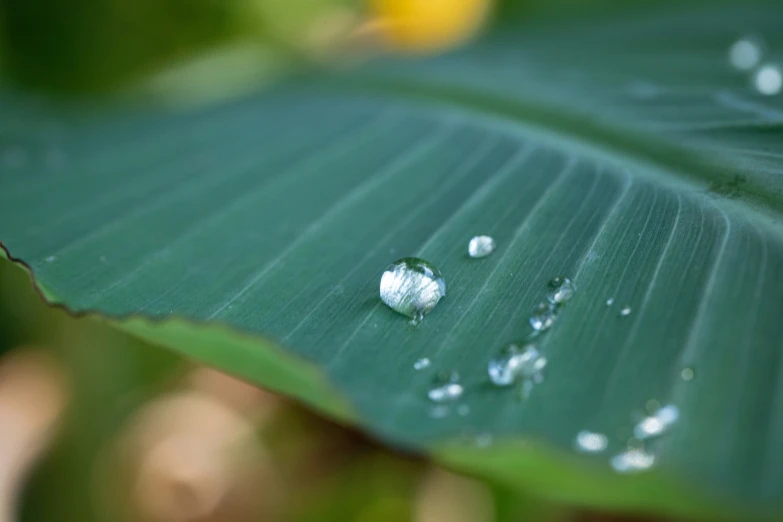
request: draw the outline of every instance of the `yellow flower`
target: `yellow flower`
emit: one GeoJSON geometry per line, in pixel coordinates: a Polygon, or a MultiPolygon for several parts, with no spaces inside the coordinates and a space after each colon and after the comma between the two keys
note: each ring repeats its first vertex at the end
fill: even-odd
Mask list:
{"type": "Polygon", "coordinates": [[[480,26],[486,17],[492,0],[369,0],[372,16],[371,29],[376,32],[393,47],[405,51],[433,52],[447,48],[459,43],[472,35],[480,26]]]}

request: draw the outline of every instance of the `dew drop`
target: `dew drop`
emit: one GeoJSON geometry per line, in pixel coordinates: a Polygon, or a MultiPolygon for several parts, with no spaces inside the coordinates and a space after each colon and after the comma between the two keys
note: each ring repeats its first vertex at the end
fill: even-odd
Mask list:
{"type": "Polygon", "coordinates": [[[418,371],[426,368],[430,366],[431,362],[429,358],[424,357],[417,360],[413,365],[414,369],[418,371]]]}
{"type": "Polygon", "coordinates": [[[640,472],[651,468],[655,463],[656,457],[642,449],[630,449],[611,458],[610,463],[612,468],[619,473],[629,473],[640,472]]]}
{"type": "Polygon", "coordinates": [[[550,289],[547,295],[548,301],[553,304],[561,304],[571,299],[576,289],[575,285],[571,281],[571,280],[565,277],[556,277],[549,282],[549,287],[550,289]]]}
{"type": "Polygon", "coordinates": [[[606,300],[606,305],[608,306],[612,306],[614,302],[614,298],[613,297],[606,300]]]}
{"type": "Polygon", "coordinates": [[[757,39],[750,37],[746,37],[738,40],[729,48],[729,61],[734,68],[744,71],[750,70],[758,65],[762,57],[763,52],[761,43],[757,39]]]}
{"type": "Polygon", "coordinates": [[[50,263],[54,262],[56,259],[56,257],[52,255],[45,257],[45,262],[50,263]]]}
{"type": "Polygon", "coordinates": [[[772,64],[765,64],[756,70],[753,79],[753,83],[757,91],[762,95],[771,96],[779,94],[783,88],[783,73],[778,65],[772,64]]]}
{"type": "Polygon", "coordinates": [[[556,319],[557,315],[557,309],[553,304],[546,302],[548,303],[541,303],[537,305],[529,319],[531,326],[538,331],[544,331],[550,328],[556,319]]]}
{"type": "Polygon", "coordinates": [[[482,433],[477,435],[475,439],[475,444],[477,447],[484,448],[489,447],[493,442],[493,438],[492,434],[488,433],[482,433]]]}
{"type": "Polygon", "coordinates": [[[681,371],[681,378],[685,381],[691,381],[695,376],[695,372],[693,368],[689,367],[685,368],[681,371]]]}
{"type": "Polygon", "coordinates": [[[624,306],[620,311],[620,316],[624,317],[630,315],[632,311],[632,308],[629,306],[624,306]]]}
{"type": "Polygon", "coordinates": [[[578,451],[589,453],[598,453],[604,451],[608,444],[608,439],[606,435],[600,433],[588,431],[580,431],[575,438],[575,446],[578,451]]]}
{"type": "Polygon", "coordinates": [[[6,167],[10,169],[16,169],[24,167],[28,160],[28,154],[25,149],[18,145],[14,145],[6,148],[0,155],[0,162],[6,167]]]}
{"type": "Polygon", "coordinates": [[[449,412],[449,407],[444,405],[438,405],[431,408],[429,412],[429,417],[435,419],[445,418],[449,412]]]}
{"type": "Polygon", "coordinates": [[[450,402],[459,399],[463,393],[463,387],[459,382],[460,378],[458,372],[454,371],[438,373],[433,380],[433,386],[428,392],[428,396],[431,401],[439,403],[446,402],[450,402]]]}
{"type": "Polygon", "coordinates": [[[660,408],[651,415],[646,417],[634,426],[633,434],[635,438],[641,441],[663,434],[679,417],[679,409],[673,405],[667,405],[660,408]]]}
{"type": "Polygon", "coordinates": [[[482,258],[488,256],[495,250],[496,246],[494,239],[492,237],[483,235],[481,236],[476,236],[471,239],[468,246],[468,251],[471,258],[482,258]]]}
{"type": "Polygon", "coordinates": [[[446,287],[444,278],[436,267],[427,261],[417,258],[403,258],[389,265],[382,276],[380,284],[380,297],[385,304],[397,312],[412,318],[413,324],[421,321],[425,315],[431,311],[446,294],[446,287]]]}
{"type": "Polygon", "coordinates": [[[509,386],[522,379],[532,378],[540,373],[546,365],[547,360],[541,356],[535,345],[529,344],[520,347],[515,344],[511,344],[499,352],[496,357],[492,358],[488,365],[488,373],[491,380],[496,386],[509,386]]]}

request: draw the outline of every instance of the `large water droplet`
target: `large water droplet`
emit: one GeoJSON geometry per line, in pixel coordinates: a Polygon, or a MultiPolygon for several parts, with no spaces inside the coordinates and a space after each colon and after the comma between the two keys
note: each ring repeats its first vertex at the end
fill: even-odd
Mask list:
{"type": "Polygon", "coordinates": [[[416,371],[421,370],[426,368],[430,366],[431,362],[429,358],[424,357],[419,359],[415,362],[413,366],[416,371]]]}
{"type": "Polygon", "coordinates": [[[403,258],[391,264],[382,275],[380,286],[380,296],[383,302],[397,312],[412,318],[414,322],[418,322],[438,304],[439,300],[446,295],[445,281],[439,270],[429,262],[418,258],[403,258]]]}
{"type": "Polygon", "coordinates": [[[775,64],[765,64],[757,69],[753,78],[753,83],[757,91],[762,95],[771,96],[779,94],[783,88],[783,72],[779,66],[775,64]]]}
{"type": "Polygon", "coordinates": [[[458,372],[454,371],[443,372],[435,376],[433,380],[433,386],[428,392],[429,399],[434,402],[450,402],[455,400],[462,396],[463,392],[463,387],[459,382],[460,378],[458,372]]]}
{"type": "Polygon", "coordinates": [[[659,409],[651,415],[644,418],[634,426],[633,434],[636,439],[643,440],[663,434],[679,417],[679,411],[677,407],[673,405],[667,405],[659,409]]]}
{"type": "Polygon", "coordinates": [[[540,303],[534,310],[529,319],[531,326],[538,331],[543,331],[549,329],[557,318],[557,309],[554,304],[548,303],[540,303]]]}
{"type": "Polygon", "coordinates": [[[762,57],[763,51],[763,47],[761,43],[758,39],[751,37],[746,37],[738,40],[729,48],[729,61],[734,68],[745,71],[750,70],[758,65],[762,57]]]}
{"type": "Polygon", "coordinates": [[[529,344],[520,347],[512,343],[500,351],[498,355],[490,360],[488,367],[488,374],[493,383],[498,386],[509,386],[521,379],[532,378],[541,372],[546,365],[547,360],[541,356],[535,345],[529,344]]]}
{"type": "Polygon", "coordinates": [[[571,280],[565,277],[556,277],[549,282],[549,287],[550,289],[547,295],[548,301],[553,304],[561,304],[571,299],[576,289],[575,285],[571,281],[571,280]]]}
{"type": "Polygon", "coordinates": [[[655,463],[656,457],[642,449],[641,448],[630,449],[613,457],[610,461],[612,468],[619,473],[630,473],[643,471],[652,467],[655,463]]]}
{"type": "Polygon", "coordinates": [[[471,239],[468,246],[468,251],[471,258],[482,258],[488,256],[495,250],[496,246],[494,239],[491,236],[476,236],[471,239]]]}
{"type": "Polygon", "coordinates": [[[608,439],[606,435],[599,433],[588,431],[580,431],[577,435],[575,441],[575,446],[578,451],[590,453],[598,453],[604,451],[608,444],[608,439]]]}
{"type": "Polygon", "coordinates": [[[629,306],[624,306],[620,311],[620,316],[625,317],[631,314],[632,310],[633,309],[629,306]]]}

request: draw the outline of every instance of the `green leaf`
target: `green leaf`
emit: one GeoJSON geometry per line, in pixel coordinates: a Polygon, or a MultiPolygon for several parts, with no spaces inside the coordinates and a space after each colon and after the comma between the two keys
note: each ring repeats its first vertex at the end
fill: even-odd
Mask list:
{"type": "Polygon", "coordinates": [[[270,91],[218,106],[190,112],[56,105],[18,95],[6,95],[1,139],[6,148],[0,186],[0,239],[10,256],[29,265],[46,296],[76,312],[87,311],[139,336],[293,396],[397,446],[433,455],[462,469],[571,502],[715,518],[774,516],[783,505],[783,356],[783,224],[783,102],[754,92],[748,73],[733,70],[726,59],[729,46],[745,32],[764,36],[772,53],[783,47],[780,6],[744,3],[736,6],[678,7],[576,23],[542,22],[490,37],[463,50],[437,58],[378,62],[351,73],[295,80],[270,91]],[[545,296],[548,279],[568,275],[579,288],[538,346],[548,360],[544,378],[523,401],[515,390],[494,388],[487,376],[487,361],[498,349],[529,334],[528,315],[545,296]],[[379,302],[379,277],[388,263],[404,256],[421,256],[442,269],[449,293],[417,327],[379,302]],[[645,444],[656,460],[653,470],[633,475],[612,473],[609,459],[625,449],[636,419],[650,399],[679,407],[680,417],[664,435],[645,444]],[[436,370],[459,370],[469,413],[433,418],[427,391],[436,370]],[[571,448],[580,429],[606,433],[610,445],[599,455],[581,455],[571,448]],[[475,234],[492,234],[499,249],[480,261],[467,257],[467,241],[475,234]],[[433,360],[430,369],[415,372],[411,365],[423,355],[433,360]],[[473,447],[484,434],[493,435],[490,448],[473,447]],[[682,371],[692,369],[696,377],[684,381],[682,371]]]}

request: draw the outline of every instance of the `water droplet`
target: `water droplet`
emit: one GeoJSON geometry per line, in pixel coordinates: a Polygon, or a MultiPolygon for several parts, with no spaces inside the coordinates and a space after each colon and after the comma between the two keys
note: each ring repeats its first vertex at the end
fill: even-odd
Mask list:
{"type": "Polygon", "coordinates": [[[488,433],[482,433],[477,435],[475,439],[475,444],[477,447],[484,448],[489,447],[493,442],[493,438],[492,434],[488,433]]]}
{"type": "Polygon", "coordinates": [[[488,365],[488,373],[491,380],[496,386],[510,386],[520,379],[531,378],[540,373],[546,365],[546,359],[541,356],[535,345],[529,344],[520,347],[514,343],[502,349],[497,356],[491,359],[488,365]]]}
{"type": "Polygon", "coordinates": [[[571,280],[565,277],[556,277],[549,282],[549,286],[550,290],[547,295],[548,301],[553,304],[561,304],[571,299],[576,289],[575,285],[571,281],[571,280]]]}
{"type": "Polygon", "coordinates": [[[606,300],[606,305],[608,306],[612,306],[614,302],[614,298],[613,297],[606,300]]]}
{"type": "Polygon", "coordinates": [[[762,57],[763,51],[763,47],[760,41],[752,37],[746,37],[736,41],[730,48],[729,53],[729,61],[734,68],[745,71],[750,70],[758,65],[762,57]]]}
{"type": "Polygon", "coordinates": [[[548,303],[540,303],[534,310],[529,319],[531,326],[538,331],[543,331],[549,329],[557,318],[557,309],[553,304],[546,302],[548,303]]]}
{"type": "Polygon", "coordinates": [[[56,260],[56,256],[50,255],[45,258],[45,262],[50,263],[55,261],[56,260]]]}
{"type": "Polygon", "coordinates": [[[577,435],[575,441],[575,446],[578,451],[593,453],[598,453],[604,451],[608,444],[608,439],[605,434],[587,431],[580,431],[577,435]]]}
{"type": "Polygon", "coordinates": [[[431,362],[429,358],[424,357],[419,359],[415,362],[413,366],[416,371],[421,370],[426,368],[430,366],[431,362]]]}
{"type": "Polygon", "coordinates": [[[467,416],[470,412],[470,406],[466,404],[465,404],[458,406],[457,411],[458,415],[463,416],[467,416]]]}
{"type": "Polygon", "coordinates": [[[440,272],[435,266],[424,260],[417,258],[403,258],[391,264],[383,273],[380,284],[380,297],[385,304],[397,312],[412,318],[412,323],[417,323],[436,306],[439,301],[446,293],[445,281],[440,272]]]}
{"type": "Polygon", "coordinates": [[[633,434],[635,438],[642,441],[649,438],[663,434],[679,417],[679,411],[677,407],[673,405],[668,405],[659,409],[651,415],[646,417],[634,426],[633,434]]]}
{"type": "Polygon", "coordinates": [[[613,457],[610,461],[612,468],[619,473],[630,473],[643,471],[652,467],[655,463],[656,457],[642,449],[630,449],[613,457]]]}
{"type": "Polygon", "coordinates": [[[5,149],[0,156],[0,160],[8,169],[17,169],[22,167],[28,162],[28,154],[25,149],[18,145],[12,145],[5,149]]]}
{"type": "Polygon", "coordinates": [[[442,405],[438,405],[431,408],[429,414],[430,418],[437,419],[444,418],[448,415],[449,411],[448,406],[442,405]]]}
{"type": "Polygon", "coordinates": [[[488,256],[495,250],[496,246],[494,239],[491,236],[476,236],[471,239],[469,243],[468,250],[470,257],[475,258],[482,258],[488,256]]]}
{"type": "Polygon", "coordinates": [[[693,368],[687,367],[682,370],[681,374],[681,378],[685,381],[691,381],[695,376],[695,372],[693,368]]]}
{"type": "Polygon", "coordinates": [[[783,88],[783,73],[778,65],[772,64],[765,64],[756,70],[754,74],[753,82],[756,89],[761,95],[771,96],[779,94],[783,88]]]}
{"type": "Polygon", "coordinates": [[[620,316],[624,317],[630,315],[632,311],[632,308],[629,306],[624,306],[620,311],[620,316]]]}
{"type": "Polygon", "coordinates": [[[435,376],[433,380],[433,386],[428,392],[429,399],[434,402],[448,402],[453,401],[461,397],[463,393],[463,387],[459,382],[460,378],[458,372],[454,371],[443,372],[435,376]]]}

